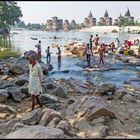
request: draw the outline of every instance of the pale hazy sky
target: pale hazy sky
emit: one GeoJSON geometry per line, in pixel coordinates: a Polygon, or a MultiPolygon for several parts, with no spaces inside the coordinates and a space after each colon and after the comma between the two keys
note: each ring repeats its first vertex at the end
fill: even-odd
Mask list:
{"type": "Polygon", "coordinates": [[[70,21],[74,19],[77,22],[75,23],[79,23],[83,22],[85,17],[87,17],[91,9],[91,11],[94,17],[96,17],[98,22],[100,17],[104,15],[106,9],[108,10],[109,16],[113,18],[113,20],[119,16],[121,14],[120,13],[124,16],[125,13],[128,7],[130,10],[131,15],[134,16],[135,20],[138,19],[140,19],[140,1],[19,1],[18,0],[17,5],[20,6],[23,14],[23,16],[21,19],[23,22],[24,20],[26,24],[30,22],[31,23],[46,23],[47,19],[51,19],[51,17],[56,16],[64,20],[67,19],[70,21]]]}

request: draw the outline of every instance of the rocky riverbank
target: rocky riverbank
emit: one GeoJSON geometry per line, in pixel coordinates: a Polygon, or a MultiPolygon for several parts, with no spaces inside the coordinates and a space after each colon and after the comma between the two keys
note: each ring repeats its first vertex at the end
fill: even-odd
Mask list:
{"type": "Polygon", "coordinates": [[[140,105],[140,90],[139,86],[140,80],[139,78],[135,79],[127,79],[121,87],[117,87],[111,83],[93,83],[72,78],[55,80],[56,79],[48,79],[47,76],[48,71],[52,69],[52,66],[41,63],[45,77],[44,81],[42,85],[43,89],[43,93],[40,95],[40,99],[43,105],[42,109],[37,106],[35,110],[31,111],[31,98],[28,92],[28,67],[27,60],[23,58],[11,58],[6,60],[0,61],[0,129],[0,138],[56,138],[60,139],[65,138],[140,138],[140,124],[139,119],[140,113],[139,109],[140,105]]]}

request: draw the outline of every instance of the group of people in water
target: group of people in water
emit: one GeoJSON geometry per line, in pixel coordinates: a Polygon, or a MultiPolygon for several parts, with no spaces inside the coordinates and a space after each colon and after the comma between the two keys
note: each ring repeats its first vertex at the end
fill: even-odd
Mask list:
{"type": "MultiPolygon", "coordinates": [[[[125,42],[121,44],[119,39],[117,37],[114,42],[112,42],[109,44],[101,43],[100,39],[97,33],[93,39],[93,35],[90,35],[89,43],[86,44],[86,48],[84,54],[85,54],[88,65],[89,68],[91,65],[91,56],[92,58],[94,53],[99,53],[99,62],[97,67],[99,68],[102,63],[104,66],[104,58],[106,53],[110,54],[114,54],[118,51],[120,52],[118,53],[123,53],[125,56],[128,55],[130,49],[133,44],[136,45],[138,45],[140,46],[140,42],[137,38],[137,40],[134,40],[134,43],[131,42],[133,41],[126,40],[123,41],[125,42]]],[[[40,62],[41,60],[42,53],[41,46],[41,40],[39,40],[38,44],[34,46],[37,48],[38,58],[40,62]]],[[[45,51],[46,53],[46,62],[49,64],[51,60],[51,56],[52,52],[50,50],[50,46],[48,46],[45,51]]],[[[57,44],[57,49],[58,49],[56,54],[57,54],[58,61],[60,64],[61,60],[61,50],[59,46],[57,44]]],[[[139,55],[140,53],[140,47],[139,48],[139,55]]]]}
{"type": "MultiPolygon", "coordinates": [[[[38,57],[38,60],[41,61],[42,52],[41,45],[41,40],[39,40],[38,44],[34,46],[37,48],[38,57]]],[[[49,65],[50,64],[51,58],[52,51],[51,53],[50,48],[50,47],[49,45],[45,51],[46,53],[46,61],[49,65]]],[[[58,52],[55,54],[57,54],[58,62],[62,61],[61,60],[61,50],[59,46],[57,46],[58,52]]]]}
{"type": "Polygon", "coordinates": [[[133,41],[125,40],[124,39],[124,43],[121,44],[119,39],[117,37],[114,42],[112,42],[109,44],[101,43],[100,39],[98,35],[97,33],[95,36],[95,38],[93,38],[93,35],[90,35],[89,43],[86,44],[86,48],[84,53],[86,56],[86,58],[88,65],[89,68],[91,65],[91,56],[92,58],[94,53],[99,53],[99,62],[97,67],[99,68],[102,63],[104,66],[104,58],[106,53],[115,55],[116,57],[116,52],[120,54],[124,54],[126,57],[130,52],[132,53],[133,51],[130,51],[131,46],[134,45],[139,46],[138,53],[140,56],[140,43],[139,39],[134,40],[134,43],[131,42],[133,41]]]}

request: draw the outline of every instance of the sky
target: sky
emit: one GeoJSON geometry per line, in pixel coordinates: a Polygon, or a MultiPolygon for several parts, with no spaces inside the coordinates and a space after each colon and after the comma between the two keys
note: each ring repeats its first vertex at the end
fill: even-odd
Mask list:
{"type": "Polygon", "coordinates": [[[76,21],[76,23],[81,23],[83,22],[85,17],[87,17],[90,11],[91,11],[93,15],[97,20],[98,21],[100,17],[104,16],[104,14],[106,10],[107,9],[109,16],[113,18],[113,20],[119,16],[120,14],[121,13],[124,17],[125,12],[127,11],[127,7],[129,8],[131,16],[132,16],[136,19],[134,20],[140,19],[140,1],[17,1],[17,5],[21,8],[23,16],[22,18],[19,18],[27,24],[28,23],[38,23],[43,24],[41,23],[46,23],[47,20],[53,18],[51,17],[56,16],[60,19],[64,19],[62,20],[68,19],[70,23],[72,19],[76,21]]]}

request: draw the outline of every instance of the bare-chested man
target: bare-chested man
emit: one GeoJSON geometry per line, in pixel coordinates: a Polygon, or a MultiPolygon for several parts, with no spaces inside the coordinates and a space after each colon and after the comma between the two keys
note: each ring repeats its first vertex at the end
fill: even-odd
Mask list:
{"type": "Polygon", "coordinates": [[[95,48],[96,50],[99,44],[99,38],[97,33],[95,39],[94,37],[95,48]]]}
{"type": "Polygon", "coordinates": [[[104,56],[104,52],[105,54],[103,44],[101,44],[100,48],[98,50],[99,55],[100,59],[99,61],[98,68],[99,68],[101,63],[104,64],[104,59],[103,61],[104,56]]]}

